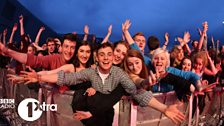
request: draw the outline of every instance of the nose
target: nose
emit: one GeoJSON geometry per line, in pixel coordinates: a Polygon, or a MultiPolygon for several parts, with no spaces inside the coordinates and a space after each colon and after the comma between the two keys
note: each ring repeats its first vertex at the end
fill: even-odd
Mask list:
{"type": "Polygon", "coordinates": [[[108,58],[107,54],[106,56],[105,54],[104,59],[107,60],[108,58]]]}
{"type": "Polygon", "coordinates": [[[84,57],[88,56],[87,55],[84,51],[83,56],[84,57]]]}

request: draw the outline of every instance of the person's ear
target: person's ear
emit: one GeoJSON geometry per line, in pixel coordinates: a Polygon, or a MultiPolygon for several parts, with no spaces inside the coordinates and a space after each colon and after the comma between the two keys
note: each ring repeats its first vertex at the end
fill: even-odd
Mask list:
{"type": "Polygon", "coordinates": [[[96,61],[98,62],[99,61],[98,56],[96,53],[96,61]]]}

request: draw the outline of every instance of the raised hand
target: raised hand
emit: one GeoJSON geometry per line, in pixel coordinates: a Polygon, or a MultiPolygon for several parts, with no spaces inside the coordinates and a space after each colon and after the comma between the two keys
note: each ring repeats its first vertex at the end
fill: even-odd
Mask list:
{"type": "Polygon", "coordinates": [[[39,29],[42,31],[46,30],[45,29],[45,27],[43,26],[39,29]]]}
{"type": "Polygon", "coordinates": [[[84,28],[84,34],[88,34],[87,35],[89,34],[89,29],[88,25],[85,25],[84,28]]]}
{"type": "Polygon", "coordinates": [[[15,32],[17,29],[18,28],[17,23],[15,23],[12,30],[13,31],[15,32]]]}
{"type": "Polygon", "coordinates": [[[131,23],[129,19],[128,18],[122,25],[122,30],[123,32],[128,31],[129,27],[130,29],[131,23]]]}
{"type": "Polygon", "coordinates": [[[23,23],[23,18],[24,20],[23,15],[20,15],[19,18],[19,22],[22,23],[23,23]]]}
{"type": "Polygon", "coordinates": [[[112,23],[108,28],[108,34],[110,34],[111,36],[112,30],[112,23]]]}
{"type": "Polygon", "coordinates": [[[165,42],[169,42],[169,35],[167,31],[165,34],[165,42]]]}
{"type": "Polygon", "coordinates": [[[0,54],[5,55],[6,55],[8,49],[7,46],[6,48],[4,44],[0,42],[0,54]]]}
{"type": "Polygon", "coordinates": [[[202,32],[200,28],[197,28],[198,32],[201,37],[202,33],[202,32]]]}
{"type": "Polygon", "coordinates": [[[202,23],[203,28],[203,32],[205,35],[208,29],[208,22],[206,21],[202,23]]]}
{"type": "Polygon", "coordinates": [[[183,40],[185,45],[186,44],[190,41],[190,33],[189,32],[185,32],[184,35],[183,40]]]}
{"type": "Polygon", "coordinates": [[[7,28],[5,29],[4,29],[3,33],[3,37],[6,36],[7,32],[7,28]]]}

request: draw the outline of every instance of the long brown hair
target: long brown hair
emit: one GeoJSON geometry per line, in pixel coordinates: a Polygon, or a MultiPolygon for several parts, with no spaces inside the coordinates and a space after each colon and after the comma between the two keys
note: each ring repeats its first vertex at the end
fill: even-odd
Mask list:
{"type": "Polygon", "coordinates": [[[142,63],[142,69],[139,75],[137,75],[141,78],[142,78],[146,79],[148,76],[148,71],[146,66],[144,62],[144,59],[141,53],[142,52],[137,51],[139,50],[130,49],[132,50],[128,50],[127,54],[124,60],[124,68],[127,73],[130,74],[132,73],[129,68],[128,65],[128,58],[131,57],[136,57],[140,59],[141,59],[142,63]]]}

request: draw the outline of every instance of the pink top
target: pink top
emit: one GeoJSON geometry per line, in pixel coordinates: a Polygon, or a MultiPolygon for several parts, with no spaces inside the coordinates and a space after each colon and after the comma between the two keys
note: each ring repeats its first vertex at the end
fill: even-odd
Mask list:
{"type": "Polygon", "coordinates": [[[28,55],[27,57],[27,61],[26,65],[27,65],[33,68],[39,68],[41,67],[47,70],[51,70],[61,67],[61,66],[66,64],[66,62],[63,57],[62,54],[56,54],[44,56],[35,56],[30,54],[26,54],[28,55]]]}

